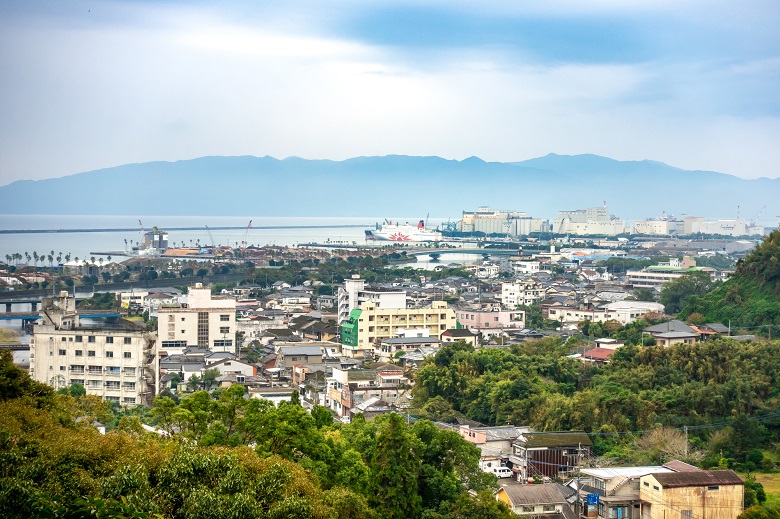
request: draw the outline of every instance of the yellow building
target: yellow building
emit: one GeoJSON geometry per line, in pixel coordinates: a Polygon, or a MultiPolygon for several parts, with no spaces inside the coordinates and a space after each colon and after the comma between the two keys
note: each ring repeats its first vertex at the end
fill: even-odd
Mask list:
{"type": "Polygon", "coordinates": [[[420,330],[427,329],[430,337],[441,339],[441,334],[448,329],[456,328],[457,324],[455,313],[444,301],[434,301],[429,308],[408,309],[390,308],[381,308],[374,303],[368,302],[362,303],[359,308],[351,311],[348,319],[342,326],[342,354],[351,357],[365,357],[373,355],[373,350],[381,341],[402,335],[413,336],[405,332],[412,330],[420,330]]]}
{"type": "Polygon", "coordinates": [[[728,470],[708,471],[699,471],[662,473],[649,474],[640,478],[640,498],[643,504],[642,519],[735,519],[743,510],[744,482],[734,471],[728,470]]]}

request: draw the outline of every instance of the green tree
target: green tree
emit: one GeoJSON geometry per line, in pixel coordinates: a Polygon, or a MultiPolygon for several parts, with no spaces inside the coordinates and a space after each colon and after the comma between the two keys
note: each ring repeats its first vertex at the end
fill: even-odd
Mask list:
{"type": "Polygon", "coordinates": [[[706,295],[717,287],[718,283],[711,280],[709,272],[696,271],[687,273],[672,281],[664,284],[658,301],[664,305],[666,313],[671,314],[675,314],[679,312],[695,297],[700,297],[706,295]]]}
{"type": "Polygon", "coordinates": [[[422,499],[418,492],[418,478],[421,467],[421,461],[418,454],[422,447],[421,442],[406,430],[403,419],[394,413],[387,416],[382,424],[376,440],[376,449],[372,461],[374,485],[371,501],[379,509],[381,516],[390,519],[410,518],[417,517],[421,511],[422,499]]]}

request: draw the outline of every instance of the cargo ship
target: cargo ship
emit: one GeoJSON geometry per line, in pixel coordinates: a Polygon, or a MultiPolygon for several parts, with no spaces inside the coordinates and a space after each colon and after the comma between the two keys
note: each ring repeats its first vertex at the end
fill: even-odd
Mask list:
{"type": "Polygon", "coordinates": [[[416,227],[407,223],[403,224],[393,223],[389,221],[382,225],[377,224],[375,230],[366,230],[365,233],[366,240],[401,242],[437,242],[441,240],[442,236],[440,232],[434,230],[426,229],[424,220],[420,220],[416,227]]]}

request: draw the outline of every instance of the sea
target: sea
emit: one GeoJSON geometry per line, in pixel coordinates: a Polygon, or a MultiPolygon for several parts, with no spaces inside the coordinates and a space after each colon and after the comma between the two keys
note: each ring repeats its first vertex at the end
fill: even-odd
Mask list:
{"type": "MultiPolygon", "coordinates": [[[[168,216],[63,215],[0,215],[0,261],[8,254],[37,254],[47,256],[53,252],[53,256],[70,254],[72,258],[86,259],[98,253],[122,252],[130,250],[135,244],[143,241],[143,233],[154,226],[169,233],[169,246],[223,245],[240,246],[245,240],[248,245],[262,246],[266,245],[293,246],[306,243],[332,243],[365,244],[365,231],[384,221],[384,217],[274,217],[168,216]],[[29,232],[47,230],[53,232],[29,232]]],[[[428,223],[429,227],[434,227],[446,220],[432,218],[428,223]]],[[[393,218],[399,221],[417,222],[419,218],[393,218]]],[[[125,259],[119,256],[112,257],[112,261],[125,259]]],[[[48,259],[43,264],[48,267],[48,259]]]]}

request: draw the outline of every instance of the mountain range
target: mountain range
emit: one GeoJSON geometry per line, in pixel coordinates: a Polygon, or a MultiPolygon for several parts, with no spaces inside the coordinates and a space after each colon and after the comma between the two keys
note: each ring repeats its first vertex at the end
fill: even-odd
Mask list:
{"type": "Polygon", "coordinates": [[[770,222],[780,211],[780,179],[743,179],[718,172],[682,170],[656,161],[619,161],[594,155],[550,155],[519,162],[486,162],[474,156],[460,161],[431,156],[387,156],[359,157],[341,161],[244,156],[212,156],[173,162],[151,162],[125,165],[45,180],[22,180],[0,187],[0,214],[92,214],[234,216],[307,216],[426,215],[449,217],[484,206],[523,211],[532,217],[554,218],[559,210],[583,209],[607,202],[610,212],[626,220],[644,219],[662,214],[690,214],[712,219],[753,218],[764,208],[761,221],[770,222]]]}

